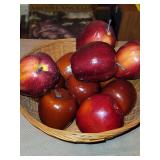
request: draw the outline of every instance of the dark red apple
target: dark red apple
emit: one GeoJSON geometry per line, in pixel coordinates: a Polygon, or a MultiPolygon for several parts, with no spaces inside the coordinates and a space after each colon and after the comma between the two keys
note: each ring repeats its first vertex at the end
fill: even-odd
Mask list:
{"type": "Polygon", "coordinates": [[[102,41],[106,43],[107,43],[113,47],[114,47],[116,42],[116,38],[113,30],[110,24],[111,21],[109,23],[109,24],[108,24],[103,21],[99,20],[95,20],[95,21],[90,22],[84,29],[77,38],[76,42],[77,48],[77,49],[91,42],[96,41],[102,41]]]}
{"type": "Polygon", "coordinates": [[[62,76],[65,78],[63,79],[68,79],[72,74],[71,64],[70,60],[72,55],[73,55],[72,51],[71,53],[68,53],[64,55],[58,59],[57,64],[58,67],[62,76]]]}
{"type": "Polygon", "coordinates": [[[125,115],[129,113],[135,105],[137,97],[137,95],[136,90],[131,82],[124,80],[115,80],[107,84],[103,91],[105,93],[106,93],[110,95],[117,101],[125,115]]]}
{"type": "Polygon", "coordinates": [[[118,128],[123,126],[124,118],[123,112],[122,111],[120,107],[114,98],[107,94],[102,93],[100,94],[96,94],[86,99],[81,105],[77,113],[76,118],[76,122],[81,132],[92,133],[96,133],[110,130],[118,128]]]}
{"type": "Polygon", "coordinates": [[[76,114],[77,108],[75,100],[69,93],[68,91],[62,88],[58,88],[60,89],[55,89],[45,95],[40,99],[38,108],[40,120],[46,125],[53,128],[59,129],[63,129],[67,127],[72,121],[74,118],[76,114]]]}
{"type": "Polygon", "coordinates": [[[116,60],[118,67],[118,69],[115,76],[118,78],[135,79],[139,79],[140,77],[140,43],[137,41],[131,41],[127,43],[118,49],[116,56],[116,60]]]}
{"type": "Polygon", "coordinates": [[[106,43],[102,42],[92,42],[87,45],[83,47],[82,47],[75,52],[71,58],[71,65],[72,71],[77,79],[85,81],[96,82],[108,80],[110,78],[115,74],[117,68],[115,58],[115,51],[111,46],[106,43]]]}
{"type": "Polygon", "coordinates": [[[20,88],[21,94],[23,94],[34,97],[40,96],[44,94],[48,89],[53,88],[58,81],[59,77],[59,72],[55,62],[53,60],[50,56],[44,53],[39,52],[34,54],[28,55],[22,58],[20,62],[20,88]]]}
{"type": "Polygon", "coordinates": [[[100,87],[98,83],[92,82],[85,82],[77,80],[73,75],[72,76],[71,75],[69,79],[68,79],[66,84],[68,89],[72,96],[76,98],[77,102],[80,104],[83,100],[96,93],[100,90],[100,87]]]}

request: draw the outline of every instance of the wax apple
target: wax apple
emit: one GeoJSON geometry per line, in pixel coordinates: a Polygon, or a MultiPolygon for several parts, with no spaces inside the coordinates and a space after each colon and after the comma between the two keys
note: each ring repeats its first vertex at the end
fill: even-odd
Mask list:
{"type": "Polygon", "coordinates": [[[73,75],[72,76],[71,75],[69,79],[68,79],[66,84],[68,89],[72,96],[76,98],[77,102],[80,104],[83,100],[96,93],[100,90],[100,87],[98,83],[92,82],[85,82],[77,80],[73,75]]]}
{"type": "Polygon", "coordinates": [[[102,42],[92,42],[87,45],[79,49],[75,52],[71,58],[71,65],[72,71],[77,79],[85,81],[97,82],[102,81],[108,80],[110,78],[115,74],[117,68],[115,60],[115,51],[111,46],[106,43],[102,42]]]}
{"type": "Polygon", "coordinates": [[[135,79],[139,79],[140,77],[140,43],[137,41],[136,41],[127,42],[127,43],[121,47],[120,48],[117,52],[116,56],[117,66],[118,64],[118,69],[115,76],[118,78],[135,79]]]}
{"type": "Polygon", "coordinates": [[[131,82],[124,80],[115,80],[107,84],[103,91],[105,93],[106,93],[110,95],[117,101],[125,115],[129,113],[135,105],[137,97],[137,95],[136,90],[131,82]]]}
{"type": "Polygon", "coordinates": [[[77,38],[76,45],[77,43],[77,49],[91,42],[96,41],[102,41],[109,44],[113,47],[114,47],[116,42],[116,38],[113,30],[110,24],[111,21],[109,23],[109,24],[108,24],[103,21],[99,20],[94,20],[96,21],[93,21],[87,25],[77,38]]]}
{"type": "Polygon", "coordinates": [[[90,97],[85,100],[81,105],[77,113],[76,118],[76,122],[81,132],[92,133],[96,133],[110,130],[118,128],[122,126],[123,126],[124,117],[123,113],[115,99],[113,99],[110,95],[102,93],[101,94],[97,94],[90,97]]]}
{"type": "Polygon", "coordinates": [[[20,62],[20,86],[21,94],[23,94],[34,97],[40,96],[44,94],[48,89],[53,88],[58,81],[59,77],[59,72],[56,64],[50,56],[44,53],[40,52],[34,54],[28,55],[22,58],[20,62]]]}
{"type": "Polygon", "coordinates": [[[60,88],[59,89],[55,89],[45,95],[40,99],[38,108],[40,120],[46,125],[53,128],[59,129],[63,129],[67,127],[72,121],[74,118],[76,114],[77,108],[75,100],[69,93],[67,90],[60,88]]]}
{"type": "Polygon", "coordinates": [[[68,53],[61,57],[57,62],[58,67],[61,73],[64,78],[64,79],[68,79],[72,74],[71,64],[70,60],[72,55],[73,55],[72,51],[71,53],[68,53]]]}

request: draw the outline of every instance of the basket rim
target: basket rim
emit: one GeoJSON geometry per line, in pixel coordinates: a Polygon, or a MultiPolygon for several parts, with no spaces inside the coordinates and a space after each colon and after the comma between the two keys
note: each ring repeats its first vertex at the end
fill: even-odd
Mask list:
{"type": "Polygon", "coordinates": [[[30,49],[32,50],[25,55],[32,54],[33,52],[37,52],[36,51],[47,47],[55,43],[63,42],[66,43],[72,42],[76,42],[76,38],[65,38],[67,39],[62,39],[52,40],[48,40],[48,43],[46,44],[42,44],[37,47],[35,47],[32,49],[30,49]],[[50,41],[52,42],[49,42],[50,41]]]}

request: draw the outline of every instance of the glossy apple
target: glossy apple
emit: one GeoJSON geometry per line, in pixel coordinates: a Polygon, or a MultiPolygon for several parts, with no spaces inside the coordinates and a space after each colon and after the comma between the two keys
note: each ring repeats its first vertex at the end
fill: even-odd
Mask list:
{"type": "Polygon", "coordinates": [[[48,89],[53,88],[58,81],[59,77],[59,72],[56,64],[50,56],[44,53],[40,52],[34,54],[28,55],[22,58],[20,62],[20,88],[21,94],[23,94],[34,97],[40,96],[44,94],[48,89]]]}
{"type": "Polygon", "coordinates": [[[117,67],[115,59],[115,51],[111,46],[106,43],[102,42],[92,42],[87,45],[83,47],[82,47],[75,52],[71,58],[71,65],[72,71],[77,79],[85,81],[96,82],[108,80],[110,78],[115,74],[117,67]]]}
{"type": "Polygon", "coordinates": [[[118,128],[122,126],[123,126],[124,118],[123,112],[122,111],[118,104],[110,95],[103,93],[99,94],[96,94],[86,99],[81,105],[77,113],[76,118],[76,122],[81,132],[92,133],[96,133],[110,130],[118,128]]]}
{"type": "Polygon", "coordinates": [[[69,93],[68,91],[62,88],[58,88],[60,89],[55,89],[45,95],[40,99],[38,108],[40,120],[46,125],[53,128],[59,129],[63,129],[67,127],[72,121],[74,118],[76,114],[77,108],[75,100],[69,93]]]}
{"type": "Polygon", "coordinates": [[[61,57],[60,58],[57,62],[57,65],[59,69],[61,74],[64,78],[64,79],[68,79],[72,74],[71,64],[70,60],[72,55],[73,55],[72,51],[71,53],[68,53],[64,55],[61,57]]]}
{"type": "Polygon", "coordinates": [[[103,91],[103,92],[108,94],[110,95],[117,101],[125,115],[129,113],[135,105],[137,97],[137,95],[136,90],[131,82],[124,80],[122,80],[118,79],[120,80],[115,80],[107,84],[103,91]]]}
{"type": "Polygon", "coordinates": [[[114,47],[116,42],[116,38],[113,30],[110,24],[111,21],[109,23],[109,24],[108,24],[103,21],[99,20],[95,20],[95,21],[90,22],[84,29],[77,38],[76,42],[77,48],[77,49],[91,42],[96,41],[102,41],[109,44],[113,47],[114,47]]]}
{"type": "Polygon", "coordinates": [[[127,43],[118,49],[116,56],[116,62],[117,60],[118,69],[115,76],[118,78],[135,79],[139,79],[140,77],[140,43],[137,41],[136,41],[127,42],[127,43]]]}
{"type": "Polygon", "coordinates": [[[68,89],[72,96],[76,98],[77,102],[80,104],[83,100],[96,93],[100,90],[100,87],[98,83],[92,82],[85,82],[77,80],[73,75],[72,76],[71,75],[69,79],[68,79],[66,84],[68,89]]]}

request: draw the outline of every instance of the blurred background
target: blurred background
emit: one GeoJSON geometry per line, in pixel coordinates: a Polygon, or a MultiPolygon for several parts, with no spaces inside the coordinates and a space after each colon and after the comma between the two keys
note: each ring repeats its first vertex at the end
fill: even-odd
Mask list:
{"type": "Polygon", "coordinates": [[[31,39],[50,39],[71,38],[75,38],[78,34],[84,27],[86,25],[91,21],[96,19],[99,20],[103,20],[108,23],[111,18],[111,24],[116,34],[117,40],[122,41],[136,40],[140,40],[140,16],[139,5],[129,4],[89,4],[21,4],[20,9],[20,38],[31,39]]]}

